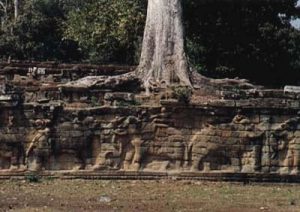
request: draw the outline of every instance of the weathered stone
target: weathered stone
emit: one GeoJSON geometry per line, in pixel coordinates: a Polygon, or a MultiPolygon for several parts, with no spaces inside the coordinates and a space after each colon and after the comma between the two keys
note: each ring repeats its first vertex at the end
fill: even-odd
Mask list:
{"type": "Polygon", "coordinates": [[[79,137],[81,137],[85,134],[81,131],[70,131],[70,136],[74,138],[79,137]]]}
{"type": "Polygon", "coordinates": [[[300,93],[300,86],[288,86],[288,85],[284,87],[284,92],[299,93],[300,93]]]}
{"type": "MultiPolygon", "coordinates": [[[[159,97],[163,96],[167,98],[167,94],[159,94],[144,98],[142,93],[134,87],[136,80],[132,75],[118,76],[107,76],[85,77],[93,73],[103,73],[99,70],[91,71],[87,67],[75,66],[61,69],[52,64],[42,67],[37,64],[22,69],[22,75],[15,70],[0,72],[0,79],[2,73],[9,74],[14,77],[2,77],[6,84],[0,88],[0,169],[23,170],[27,168],[34,170],[59,171],[63,170],[76,171],[81,169],[80,173],[93,170],[99,172],[103,169],[113,171],[160,171],[167,172],[198,171],[221,173],[225,172],[236,173],[266,174],[270,173],[292,175],[299,175],[300,136],[299,99],[296,95],[280,90],[262,90],[264,89],[234,91],[229,89],[223,93],[223,97],[232,99],[220,100],[219,96],[186,105],[161,101],[159,97]],[[103,105],[105,101],[113,101],[132,102],[126,105],[103,105]],[[141,105],[137,105],[133,98],[137,95],[141,105]],[[27,72],[35,75],[27,76],[27,72]],[[37,67],[31,71],[27,69],[37,67]],[[11,89],[7,84],[12,84],[11,89]]],[[[163,88],[156,91],[162,92],[163,88]]],[[[117,73],[114,68],[112,72],[117,73]]]]}

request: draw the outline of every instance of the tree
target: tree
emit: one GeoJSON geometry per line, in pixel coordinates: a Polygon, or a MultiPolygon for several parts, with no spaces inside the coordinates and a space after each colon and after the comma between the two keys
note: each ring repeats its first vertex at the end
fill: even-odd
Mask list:
{"type": "Polygon", "coordinates": [[[200,0],[116,0],[112,1],[102,0],[0,0],[0,17],[1,21],[0,36],[0,57],[5,60],[9,58],[16,59],[51,60],[102,63],[113,63],[134,65],[139,64],[136,74],[147,84],[155,83],[168,85],[173,84],[190,85],[190,79],[195,84],[194,73],[188,71],[196,68],[201,74],[214,78],[234,77],[246,78],[258,84],[268,84],[277,87],[287,84],[300,84],[300,31],[291,27],[290,20],[295,17],[299,17],[299,11],[295,7],[297,0],[263,0],[259,1],[247,0],[200,0]],[[144,30],[144,41],[142,41],[144,30]],[[146,10],[148,14],[146,19],[146,10]]]}
{"type": "Polygon", "coordinates": [[[77,42],[84,53],[85,59],[95,63],[118,63],[135,64],[137,60],[136,54],[139,50],[139,37],[142,37],[144,18],[144,0],[116,0],[112,1],[102,0],[91,0],[68,13],[66,22],[64,23],[65,29],[65,38],[73,40],[77,42]]]}
{"type": "Polygon", "coordinates": [[[138,76],[142,79],[146,88],[152,83],[164,84],[169,85],[174,83],[188,86],[192,86],[189,77],[189,70],[184,48],[183,26],[182,19],[182,11],[181,0],[148,0],[147,18],[144,33],[144,37],[139,67],[136,72],[138,76]]]}
{"type": "Polygon", "coordinates": [[[9,4],[8,0],[2,1],[4,0],[1,0],[0,3],[0,16],[1,26],[0,30],[4,28],[7,23],[9,18],[9,14],[8,10],[9,8],[9,4]]]}
{"type": "Polygon", "coordinates": [[[1,25],[1,29],[3,28],[6,23],[7,25],[7,23],[9,19],[10,11],[11,7],[13,7],[13,15],[14,21],[16,21],[18,17],[19,13],[19,0],[0,0],[0,11],[1,25]]]}
{"type": "Polygon", "coordinates": [[[5,24],[0,31],[0,48],[1,56],[4,60],[8,58],[26,60],[30,59],[33,60],[58,60],[69,61],[78,60],[81,56],[76,43],[67,39],[63,40],[63,32],[62,23],[65,19],[65,12],[62,6],[61,0],[28,0],[20,2],[18,10],[18,17],[15,21],[14,10],[14,1],[10,0],[8,15],[9,15],[5,24]]]}
{"type": "Polygon", "coordinates": [[[222,0],[207,1],[187,0],[184,3],[184,11],[187,46],[187,53],[189,57],[189,61],[197,68],[200,73],[213,78],[234,77],[246,78],[258,84],[262,84],[274,87],[279,87],[285,84],[299,84],[300,70],[300,56],[299,52],[300,42],[300,31],[293,28],[290,23],[291,18],[299,16],[299,12],[296,7],[297,0],[278,0],[274,1],[270,0],[255,1],[251,0],[230,0],[226,1],[222,0]]]}
{"type": "Polygon", "coordinates": [[[14,0],[14,18],[16,21],[19,15],[19,0],[14,0]]]}

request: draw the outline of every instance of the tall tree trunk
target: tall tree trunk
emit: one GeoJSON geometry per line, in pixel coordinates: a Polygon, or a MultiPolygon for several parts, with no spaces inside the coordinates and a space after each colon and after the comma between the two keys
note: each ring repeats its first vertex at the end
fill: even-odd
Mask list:
{"type": "Polygon", "coordinates": [[[156,83],[165,83],[166,85],[177,84],[191,86],[191,83],[189,77],[188,65],[184,49],[182,14],[181,0],[148,0],[147,18],[145,28],[141,57],[139,66],[137,70],[137,74],[143,81],[146,88],[153,82],[156,83]]]}
{"type": "Polygon", "coordinates": [[[19,13],[19,0],[14,0],[14,16],[15,22],[17,20],[19,13]]]}

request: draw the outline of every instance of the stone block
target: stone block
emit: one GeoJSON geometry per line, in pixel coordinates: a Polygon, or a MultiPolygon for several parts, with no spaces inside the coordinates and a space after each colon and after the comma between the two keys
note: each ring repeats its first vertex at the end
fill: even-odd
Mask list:
{"type": "Polygon", "coordinates": [[[84,133],[81,131],[70,131],[70,135],[74,138],[80,137],[84,136],[84,133]]]}
{"type": "Polygon", "coordinates": [[[182,134],[181,131],[175,128],[170,127],[168,128],[167,129],[167,134],[170,135],[181,135],[182,134]]]}
{"type": "Polygon", "coordinates": [[[167,137],[168,135],[167,131],[167,127],[158,127],[156,130],[156,136],[161,137],[167,137]]]}
{"type": "Polygon", "coordinates": [[[102,131],[100,130],[95,130],[94,133],[94,135],[98,135],[97,136],[101,135],[102,131]]]}

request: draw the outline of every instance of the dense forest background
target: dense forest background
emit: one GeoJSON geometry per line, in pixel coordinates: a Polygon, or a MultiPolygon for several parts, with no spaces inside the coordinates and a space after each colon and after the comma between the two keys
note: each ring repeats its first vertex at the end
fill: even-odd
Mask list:
{"type": "MultiPolygon", "coordinates": [[[[296,8],[297,0],[184,0],[184,16],[186,36],[186,50],[190,63],[195,68],[202,74],[212,77],[235,77],[246,78],[256,83],[274,87],[280,87],[286,84],[300,84],[300,31],[292,27],[290,21],[300,16],[299,10],[296,8]]],[[[0,60],[6,60],[10,59],[43,61],[52,60],[64,62],[111,63],[134,65],[138,64],[146,12],[147,0],[8,0],[0,0],[0,16],[1,20],[0,33],[0,60]]]]}

